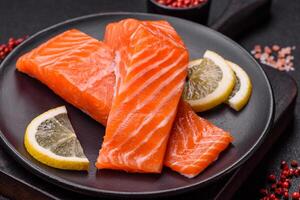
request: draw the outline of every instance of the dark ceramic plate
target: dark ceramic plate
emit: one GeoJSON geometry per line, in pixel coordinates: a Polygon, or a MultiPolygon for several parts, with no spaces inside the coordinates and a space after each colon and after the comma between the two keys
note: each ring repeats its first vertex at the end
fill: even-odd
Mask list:
{"type": "Polygon", "coordinates": [[[221,34],[203,26],[181,19],[158,15],[131,13],[110,13],[108,14],[97,14],[78,18],[64,22],[46,29],[33,36],[13,51],[1,65],[0,74],[0,126],[2,143],[16,160],[32,172],[48,181],[72,190],[92,195],[129,196],[142,196],[172,194],[198,188],[216,179],[237,167],[252,155],[263,140],[271,125],[273,113],[273,102],[272,91],[268,80],[262,69],[248,53],[236,43],[221,34]],[[107,24],[126,18],[135,18],[145,20],[153,20],[164,19],[169,21],[182,37],[189,50],[192,59],[201,57],[206,49],[212,50],[237,63],[245,69],[252,79],[253,87],[253,93],[247,106],[240,112],[236,112],[224,105],[200,115],[208,119],[220,127],[231,132],[235,139],[232,145],[220,155],[219,159],[198,176],[192,179],[186,178],[165,168],[161,174],[129,174],[124,172],[107,170],[97,171],[94,166],[105,130],[105,128],[79,110],[67,103],[38,81],[14,70],[16,61],[21,55],[54,36],[68,29],[76,28],[97,38],[103,38],[104,29],[107,24]],[[23,136],[26,125],[36,116],[47,110],[62,105],[66,105],[71,120],[80,141],[91,163],[90,172],[77,172],[60,170],[48,167],[38,162],[27,153],[23,144],[23,136]]]}

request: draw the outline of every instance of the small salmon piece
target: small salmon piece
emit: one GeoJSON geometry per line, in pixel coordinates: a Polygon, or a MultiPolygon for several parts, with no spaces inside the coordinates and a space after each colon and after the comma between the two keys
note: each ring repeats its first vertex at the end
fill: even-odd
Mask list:
{"type": "Polygon", "coordinates": [[[96,165],[97,169],[107,169],[124,170],[128,172],[155,173],[160,173],[163,165],[163,161],[171,128],[176,114],[178,102],[179,102],[187,72],[187,67],[189,59],[188,53],[181,39],[172,27],[165,23],[163,31],[154,24],[149,26],[149,23],[132,19],[126,19],[108,26],[104,41],[116,51],[116,82],[115,93],[113,99],[112,108],[109,115],[106,132],[96,165]]]}
{"type": "Polygon", "coordinates": [[[68,102],[90,115],[94,119],[105,125],[110,110],[115,82],[114,69],[114,54],[112,49],[104,43],[97,40],[78,30],[73,29],[60,34],[51,39],[18,59],[17,64],[17,69],[22,72],[27,74],[39,80],[68,102]]]}
{"type": "Polygon", "coordinates": [[[203,171],[207,167],[218,158],[219,154],[228,147],[228,145],[232,142],[233,138],[229,133],[217,127],[208,121],[195,114],[189,104],[181,100],[179,104],[178,111],[169,141],[167,152],[164,164],[173,170],[189,178],[193,178],[203,171]]]}

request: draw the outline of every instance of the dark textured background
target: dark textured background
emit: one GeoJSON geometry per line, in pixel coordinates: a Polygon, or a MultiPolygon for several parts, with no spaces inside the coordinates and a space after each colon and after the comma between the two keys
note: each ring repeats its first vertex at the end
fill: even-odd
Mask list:
{"type": "MultiPolygon", "coordinates": [[[[19,37],[26,35],[30,35],[44,28],[67,19],[94,13],[107,11],[127,11],[146,12],[146,7],[145,0],[23,0],[0,0],[0,44],[6,41],[10,36],[19,37]]],[[[257,22],[257,27],[246,33],[236,40],[240,44],[250,51],[254,45],[258,43],[267,45],[278,44],[284,46],[296,45],[297,49],[294,53],[295,59],[295,67],[296,71],[288,73],[297,81],[298,87],[300,84],[300,67],[297,67],[300,63],[300,0],[274,0],[273,2],[271,19],[266,23],[257,22]]],[[[278,172],[280,160],[300,159],[300,114],[297,112],[299,108],[299,97],[297,101],[295,118],[293,122],[263,161],[236,195],[235,199],[258,199],[258,188],[263,187],[265,178],[269,172],[278,172]]],[[[226,5],[231,0],[213,0],[211,17],[211,21],[217,19],[226,5]]],[[[1,184],[0,187],[6,187],[1,184]]],[[[298,182],[300,184],[300,177],[298,182]]]]}

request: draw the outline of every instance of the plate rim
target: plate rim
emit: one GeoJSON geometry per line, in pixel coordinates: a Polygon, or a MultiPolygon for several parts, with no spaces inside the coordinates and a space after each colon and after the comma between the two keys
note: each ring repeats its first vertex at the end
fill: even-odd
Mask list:
{"type": "Polygon", "coordinates": [[[113,15],[128,15],[165,17],[185,22],[195,26],[200,26],[208,31],[218,35],[224,39],[230,42],[240,49],[240,51],[247,55],[256,65],[261,72],[267,84],[267,88],[270,95],[270,105],[269,109],[270,111],[267,122],[260,136],[249,150],[235,162],[226,168],[220,171],[220,172],[201,181],[184,186],[168,189],[161,190],[140,192],[120,191],[114,191],[102,189],[98,189],[78,184],[59,177],[59,176],[54,175],[39,167],[34,165],[20,154],[17,150],[6,138],[2,131],[0,129],[0,143],[15,160],[29,171],[46,181],[52,184],[56,184],[68,190],[94,196],[125,197],[143,197],[151,195],[158,196],[163,196],[173,194],[173,195],[196,189],[208,184],[224,176],[240,166],[253,155],[265,139],[272,126],[275,112],[275,107],[273,90],[268,77],[260,65],[241,45],[219,32],[203,25],[194,22],[179,18],[166,15],[157,14],[140,12],[101,12],[68,19],[50,26],[39,31],[32,35],[24,42],[15,48],[3,61],[0,65],[0,76],[3,71],[7,61],[20,49],[41,35],[66,24],[97,17],[113,15]]]}

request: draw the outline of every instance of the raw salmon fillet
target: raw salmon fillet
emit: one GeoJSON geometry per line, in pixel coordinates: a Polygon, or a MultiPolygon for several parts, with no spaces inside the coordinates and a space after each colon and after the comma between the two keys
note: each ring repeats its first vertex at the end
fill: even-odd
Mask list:
{"type": "Polygon", "coordinates": [[[170,132],[176,113],[186,76],[187,66],[189,59],[188,53],[182,41],[179,36],[173,37],[175,31],[170,25],[166,25],[165,30],[163,31],[145,22],[132,19],[126,19],[118,23],[112,24],[107,28],[111,31],[105,35],[105,42],[115,50],[116,56],[116,85],[111,110],[108,119],[104,140],[95,166],[100,169],[109,169],[124,170],[128,172],[156,173],[160,173],[163,165],[163,161],[170,132]]]}
{"type": "Polygon", "coordinates": [[[17,69],[39,80],[45,84],[57,94],[67,101],[88,114],[93,118],[103,124],[106,124],[107,118],[110,110],[115,82],[114,67],[113,61],[114,54],[111,48],[105,44],[75,29],[69,30],[56,36],[18,59],[17,64],[17,69]]]}
{"type": "MultiPolygon", "coordinates": [[[[51,39],[20,58],[17,63],[18,70],[38,79],[67,101],[85,112],[99,122],[105,125],[111,108],[112,100],[114,95],[115,77],[114,71],[115,67],[114,62],[115,54],[114,50],[118,51],[124,45],[122,42],[137,33],[137,29],[147,29],[142,32],[151,31],[150,37],[159,37],[159,40],[164,40],[168,45],[176,47],[180,50],[169,51],[173,53],[182,50],[184,59],[186,59],[187,54],[182,41],[174,29],[166,21],[148,21],[124,20],[118,23],[112,23],[107,26],[105,36],[105,44],[77,30],[69,30],[51,39]],[[124,31],[122,38],[119,33],[124,31]]],[[[165,165],[170,167],[176,171],[190,177],[195,176],[207,167],[218,155],[223,149],[219,149],[215,154],[213,159],[207,159],[207,163],[194,167],[194,174],[186,172],[192,169],[191,165],[185,169],[180,165],[188,157],[181,151],[173,151],[179,146],[183,146],[183,141],[177,138],[184,136],[191,137],[193,132],[197,135],[198,139],[202,138],[204,129],[199,128],[198,124],[203,124],[203,126],[212,127],[211,134],[215,130],[217,134],[226,133],[205,120],[197,116],[186,103],[180,102],[176,119],[171,130],[165,165]]],[[[166,142],[167,134],[162,134],[167,132],[165,127],[155,132],[150,128],[154,135],[148,139],[150,143],[148,144],[142,139],[146,134],[149,126],[143,123],[136,138],[128,138],[125,144],[129,148],[121,147],[128,151],[126,155],[118,154],[119,149],[112,148],[112,152],[111,156],[118,156],[122,159],[130,155],[129,159],[146,159],[140,166],[147,165],[152,169],[144,168],[132,169],[138,164],[131,160],[127,166],[121,162],[117,167],[104,161],[105,165],[111,165],[106,168],[121,169],[133,172],[159,172],[161,167],[158,161],[154,162],[154,169],[151,161],[146,160],[150,149],[157,144],[156,140],[159,136],[163,136],[160,146],[149,159],[161,159],[164,153],[163,146],[166,142]],[[130,153],[130,148],[134,149],[138,152],[130,153]]],[[[153,73],[166,68],[168,63],[172,63],[169,56],[164,56],[160,61],[162,62],[159,70],[152,63],[171,47],[167,46],[159,55],[153,54],[154,57],[148,56],[140,66],[136,64],[144,60],[133,63],[138,66],[132,71],[146,76],[136,78],[139,84],[135,84],[134,91],[138,90],[137,86],[141,86],[153,73]],[[154,70],[148,72],[147,69],[154,70]]],[[[143,95],[141,99],[133,99],[134,103],[130,109],[121,112],[130,111],[136,105],[140,105],[139,111],[143,108],[141,102],[143,100],[153,98],[152,101],[158,105],[164,96],[155,96],[155,98],[142,93],[143,95]]],[[[145,116],[149,123],[156,123],[163,122],[165,126],[170,126],[171,117],[168,118],[169,121],[163,121],[165,116],[158,116],[154,119],[148,111],[149,116],[145,116]]],[[[199,145],[189,146],[189,150],[195,161],[203,155],[199,150],[199,145]]],[[[136,45],[130,51],[135,52],[141,49],[148,49],[138,56],[151,55],[150,50],[152,46],[147,44],[147,48],[136,45]]],[[[120,62],[121,54],[119,53],[117,57],[121,65],[128,64],[131,55],[122,49],[124,58],[129,59],[125,62],[120,62]]],[[[130,78],[127,77],[127,83],[134,79],[133,72],[130,78]]],[[[165,80],[170,80],[167,75],[168,71],[165,71],[165,80]]],[[[131,88],[127,88],[125,95],[129,94],[131,88]]],[[[133,115],[131,115],[129,121],[134,122],[133,115]]],[[[118,90],[121,83],[121,77],[119,77],[118,90]]],[[[121,136],[125,138],[125,132],[124,135],[118,133],[117,137],[121,136]]],[[[170,88],[166,83],[163,87],[170,88]]],[[[152,39],[147,37],[140,40],[152,39]]],[[[127,45],[134,44],[127,41],[127,45]]],[[[114,139],[113,143],[120,142],[114,139]]],[[[224,150],[229,143],[224,145],[224,150]]],[[[148,88],[152,91],[156,88],[148,88]]],[[[139,113],[140,116],[146,113],[139,113]]],[[[158,87],[163,85],[158,84],[158,87]]]]}
{"type": "Polygon", "coordinates": [[[217,159],[220,153],[227,148],[233,139],[229,133],[217,127],[208,121],[195,114],[190,106],[185,102],[182,99],[179,104],[178,111],[169,141],[168,147],[164,163],[165,165],[187,177],[191,178],[196,176],[217,159]]]}
{"type": "MultiPolygon", "coordinates": [[[[201,172],[217,158],[220,152],[224,150],[230,143],[232,139],[230,134],[215,126],[209,122],[201,118],[194,113],[190,106],[186,103],[182,99],[179,105],[177,116],[170,134],[169,142],[170,144],[167,150],[167,157],[165,161],[165,165],[170,167],[174,170],[180,173],[189,177],[193,177],[197,175],[201,172]],[[213,135],[217,138],[219,133],[220,135],[219,140],[216,140],[215,143],[211,142],[212,148],[217,145],[218,150],[214,150],[205,152],[203,151],[199,151],[200,147],[196,145],[189,147],[188,151],[194,156],[190,162],[190,166],[184,168],[179,166],[182,161],[188,158],[187,155],[183,156],[182,151],[174,153],[175,148],[176,148],[184,143],[184,141],[178,139],[179,136],[186,136],[190,140],[194,138],[189,138],[192,134],[197,134],[198,139],[202,138],[204,144],[208,140],[214,137],[208,137],[204,138],[205,134],[205,131],[213,135]],[[203,156],[206,160],[206,161],[199,162],[198,159],[203,156]],[[224,143],[221,142],[222,138],[221,137],[222,133],[224,137],[224,143]],[[207,154],[211,154],[211,159],[207,158],[207,154]],[[193,164],[197,165],[195,168],[192,164],[192,161],[196,161],[193,164]],[[194,119],[193,123],[189,122],[192,118],[194,119]],[[181,127],[180,132],[178,131],[177,127],[181,127]],[[192,166],[194,168],[193,175],[192,172],[192,166]],[[191,169],[190,173],[186,172],[191,169]],[[174,162],[178,162],[177,166],[174,162]],[[185,124],[185,126],[181,125],[185,124]],[[200,124],[202,127],[201,129],[200,124]]],[[[168,22],[164,21],[143,21],[142,23],[150,26],[158,32],[165,34],[173,41],[180,40],[175,30],[170,26],[168,22]]],[[[119,42],[116,42],[115,38],[119,38],[117,29],[122,29],[123,27],[119,25],[122,23],[126,25],[127,21],[121,21],[123,22],[109,24],[106,29],[105,36],[105,42],[107,43],[114,49],[122,48],[119,42]]],[[[134,31],[134,27],[130,29],[125,32],[129,35],[134,31]]]]}

